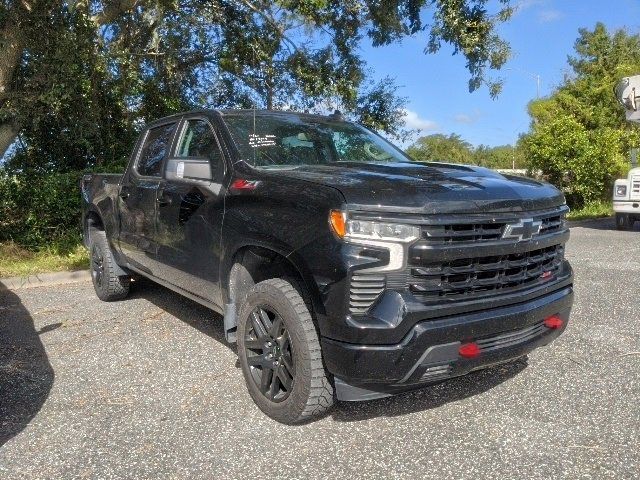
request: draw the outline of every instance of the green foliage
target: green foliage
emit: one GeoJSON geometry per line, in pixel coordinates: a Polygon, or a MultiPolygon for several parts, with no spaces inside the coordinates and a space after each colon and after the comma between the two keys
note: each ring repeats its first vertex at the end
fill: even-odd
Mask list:
{"type": "Polygon", "coordinates": [[[625,158],[630,147],[638,146],[640,139],[640,130],[638,126],[625,121],[623,109],[617,102],[613,93],[614,86],[623,76],[640,72],[640,35],[630,35],[621,29],[611,35],[600,22],[593,30],[581,29],[575,45],[576,56],[569,57],[569,64],[573,72],[550,97],[532,102],[528,108],[532,121],[530,132],[521,137],[520,143],[532,169],[537,170],[564,191],[571,206],[579,208],[586,204],[609,198],[613,180],[618,176],[625,176],[627,169],[625,158]]]}
{"type": "Polygon", "coordinates": [[[36,251],[29,250],[13,242],[0,243],[0,278],[18,276],[23,277],[46,272],[59,271],[69,271],[87,269],[89,265],[89,257],[87,249],[79,243],[58,243],[45,246],[36,251]]]}
{"type": "Polygon", "coordinates": [[[22,126],[18,151],[6,166],[15,170],[47,173],[53,171],[65,172],[117,162],[128,153],[135,132],[114,89],[114,81],[108,73],[104,58],[98,54],[94,43],[95,27],[85,14],[52,8],[47,14],[48,21],[41,24],[29,16],[37,37],[24,52],[25,60],[15,74],[15,89],[4,104],[0,103],[0,112],[5,116],[11,115],[14,121],[22,126]]]}
{"type": "Polygon", "coordinates": [[[610,187],[614,179],[627,171],[622,153],[622,131],[608,127],[603,127],[596,130],[589,130],[573,117],[565,115],[536,126],[533,132],[522,139],[522,145],[528,156],[530,169],[541,171],[546,179],[563,190],[570,205],[578,207],[607,198],[610,193],[610,187]]]}
{"type": "Polygon", "coordinates": [[[466,164],[472,164],[495,169],[523,168],[526,166],[524,156],[520,148],[509,145],[490,147],[482,145],[475,148],[456,134],[444,135],[439,133],[421,137],[405,151],[413,160],[424,161],[439,161],[466,164]]]}
{"type": "Polygon", "coordinates": [[[0,169],[0,243],[12,241],[22,246],[35,250],[42,246],[56,244],[63,250],[67,247],[72,248],[80,242],[80,213],[81,205],[79,187],[82,174],[78,172],[73,172],[44,175],[25,174],[11,175],[0,169]]]}
{"type": "Polygon", "coordinates": [[[407,149],[407,153],[412,159],[420,161],[439,161],[455,163],[469,164],[473,164],[473,158],[472,145],[462,139],[459,135],[455,134],[446,135],[440,134],[433,134],[419,138],[412,146],[407,149]]]}
{"type": "Polygon", "coordinates": [[[608,217],[613,216],[613,206],[611,200],[606,201],[600,201],[587,204],[581,208],[572,210],[568,214],[568,219],[574,221],[608,217]]]}
{"type": "Polygon", "coordinates": [[[479,145],[474,152],[474,163],[488,168],[499,169],[522,169],[527,167],[528,163],[521,149],[516,146],[509,145],[505,145],[490,147],[483,145],[479,145]]]}

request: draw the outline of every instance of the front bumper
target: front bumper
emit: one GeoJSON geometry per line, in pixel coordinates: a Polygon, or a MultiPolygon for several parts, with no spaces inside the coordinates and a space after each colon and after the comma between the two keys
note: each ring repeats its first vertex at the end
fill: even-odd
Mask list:
{"type": "Polygon", "coordinates": [[[615,213],[624,213],[635,214],[640,216],[640,200],[628,201],[627,200],[623,201],[613,200],[613,209],[615,213]]]}
{"type": "Polygon", "coordinates": [[[338,400],[352,401],[379,398],[468,373],[474,370],[520,357],[540,346],[546,345],[559,336],[566,327],[573,301],[573,289],[570,285],[541,297],[521,303],[490,309],[417,322],[399,343],[391,345],[352,344],[327,338],[322,339],[323,355],[328,369],[334,376],[338,400]],[[472,359],[462,358],[458,353],[459,344],[471,341],[476,342],[480,347],[480,355],[472,359]],[[560,329],[550,329],[544,326],[543,320],[552,315],[557,315],[565,321],[560,329]]]}

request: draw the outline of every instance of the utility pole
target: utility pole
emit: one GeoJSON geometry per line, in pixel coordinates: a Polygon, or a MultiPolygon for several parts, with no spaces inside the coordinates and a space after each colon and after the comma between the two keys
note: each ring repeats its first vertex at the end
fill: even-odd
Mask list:
{"type": "Polygon", "coordinates": [[[518,68],[512,67],[508,67],[510,68],[505,68],[505,72],[507,70],[512,71],[516,71],[524,74],[530,77],[536,81],[536,99],[540,99],[540,92],[541,76],[538,74],[532,73],[528,71],[518,68]]]}

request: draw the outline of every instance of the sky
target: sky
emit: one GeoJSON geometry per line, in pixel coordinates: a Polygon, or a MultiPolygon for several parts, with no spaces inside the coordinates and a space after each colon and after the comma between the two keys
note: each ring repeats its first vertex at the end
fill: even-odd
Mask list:
{"type": "Polygon", "coordinates": [[[517,12],[510,20],[499,27],[499,34],[511,45],[512,57],[497,75],[505,80],[503,90],[498,99],[492,100],[486,87],[472,93],[468,92],[469,74],[465,67],[465,58],[459,55],[451,56],[452,49],[443,48],[438,54],[425,55],[423,51],[427,41],[426,34],[405,39],[402,43],[384,47],[362,46],[362,54],[371,69],[374,78],[394,77],[399,87],[398,94],[409,99],[405,116],[407,127],[420,130],[422,135],[437,133],[447,134],[456,133],[475,146],[482,144],[492,146],[516,143],[519,134],[527,131],[530,121],[527,112],[527,103],[536,97],[536,76],[540,76],[540,96],[547,96],[561,83],[564,75],[568,70],[567,57],[572,54],[579,27],[592,29],[599,20],[611,31],[624,27],[630,33],[640,33],[640,0],[512,0],[517,12]]]}

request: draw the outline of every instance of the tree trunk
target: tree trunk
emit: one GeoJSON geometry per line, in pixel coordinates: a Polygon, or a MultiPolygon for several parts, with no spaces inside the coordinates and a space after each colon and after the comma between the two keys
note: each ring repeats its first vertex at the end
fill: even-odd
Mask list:
{"type": "Polygon", "coordinates": [[[19,125],[14,122],[4,122],[0,124],[0,158],[1,160],[9,147],[13,144],[17,137],[20,131],[19,125]]]}
{"type": "Polygon", "coordinates": [[[15,71],[19,64],[23,49],[23,43],[21,37],[19,28],[16,21],[8,20],[8,24],[0,32],[0,100],[9,92],[15,71]]]}
{"type": "MultiPolygon", "coordinates": [[[[11,95],[13,88],[13,78],[20,61],[24,45],[18,23],[8,18],[6,25],[0,32],[0,108],[3,107],[7,99],[11,95]]],[[[0,123],[0,159],[3,157],[7,150],[15,140],[20,130],[18,123],[12,119],[8,119],[0,123]]]]}

